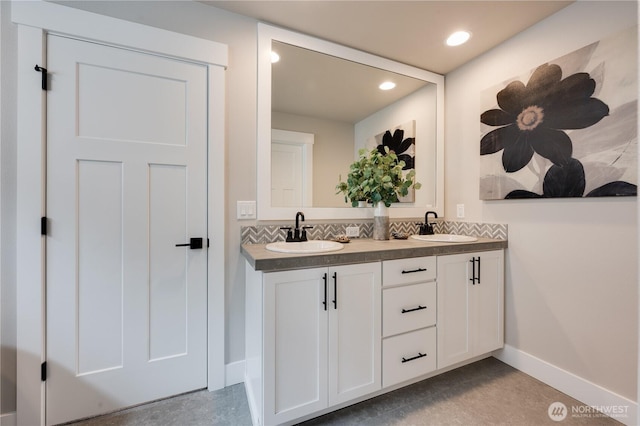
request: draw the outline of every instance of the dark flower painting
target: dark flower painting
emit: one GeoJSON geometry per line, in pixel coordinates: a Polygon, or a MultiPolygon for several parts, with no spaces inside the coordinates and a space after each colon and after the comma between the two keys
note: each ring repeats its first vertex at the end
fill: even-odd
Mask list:
{"type": "MultiPolygon", "coordinates": [[[[413,120],[385,131],[370,138],[366,142],[366,147],[369,149],[377,148],[382,154],[386,153],[385,147],[395,153],[400,161],[404,161],[405,165],[402,169],[407,172],[415,168],[415,120],[413,120]]],[[[411,187],[407,196],[400,198],[399,202],[414,202],[415,198],[415,190],[411,187]]]]}
{"type": "Polygon", "coordinates": [[[636,196],[637,190],[637,26],[606,40],[602,40],[565,56],[539,66],[526,77],[517,78],[483,92],[483,111],[480,116],[482,134],[480,142],[481,167],[480,198],[485,200],[496,199],[572,197],[636,196]]]}

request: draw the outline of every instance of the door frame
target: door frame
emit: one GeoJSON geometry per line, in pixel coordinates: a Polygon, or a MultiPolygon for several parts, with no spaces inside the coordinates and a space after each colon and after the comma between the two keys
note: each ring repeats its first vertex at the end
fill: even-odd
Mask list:
{"type": "Polygon", "coordinates": [[[41,379],[41,365],[46,359],[46,239],[40,234],[40,217],[46,217],[46,94],[41,87],[41,73],[34,70],[36,64],[46,68],[46,39],[48,32],[206,65],[208,74],[208,145],[207,190],[208,194],[207,233],[210,240],[207,263],[207,339],[207,382],[209,391],[225,387],[225,294],[225,162],[225,70],[228,63],[228,47],[223,44],[42,1],[12,2],[12,22],[18,24],[17,176],[17,310],[17,394],[17,424],[45,424],[45,383],[41,379]]]}

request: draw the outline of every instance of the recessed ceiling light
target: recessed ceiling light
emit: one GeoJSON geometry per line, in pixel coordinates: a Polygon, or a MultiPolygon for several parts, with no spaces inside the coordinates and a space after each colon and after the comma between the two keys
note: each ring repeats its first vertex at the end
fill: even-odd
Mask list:
{"type": "Polygon", "coordinates": [[[392,82],[388,81],[384,82],[379,85],[379,89],[384,90],[390,90],[396,87],[396,84],[392,82]]]}
{"type": "Polygon", "coordinates": [[[449,46],[457,46],[463,44],[467,41],[468,41],[471,35],[469,32],[465,31],[457,31],[452,34],[447,38],[446,43],[449,46]]]}
{"type": "Polygon", "coordinates": [[[280,60],[280,56],[275,51],[271,51],[271,63],[275,63],[279,61],[280,60]]]}

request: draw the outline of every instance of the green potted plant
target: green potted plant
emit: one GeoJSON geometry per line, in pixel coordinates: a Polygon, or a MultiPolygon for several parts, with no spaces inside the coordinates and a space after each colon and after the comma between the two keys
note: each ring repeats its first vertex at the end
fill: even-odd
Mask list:
{"type": "Polygon", "coordinates": [[[351,202],[353,207],[357,207],[360,201],[366,201],[375,204],[381,201],[388,208],[393,202],[398,202],[400,197],[408,195],[409,188],[420,189],[421,183],[414,182],[415,170],[411,170],[405,175],[402,170],[405,165],[404,161],[399,161],[394,152],[385,147],[385,154],[381,153],[377,148],[370,151],[364,148],[359,150],[359,159],[351,165],[346,182],[342,181],[336,185],[337,194],[343,193],[345,197],[345,202],[351,202]]]}
{"type": "Polygon", "coordinates": [[[370,151],[363,149],[359,149],[359,159],[352,164],[346,181],[339,182],[336,187],[337,194],[344,194],[345,202],[350,202],[353,207],[358,206],[361,201],[371,202],[376,208],[374,215],[374,239],[389,239],[388,213],[386,208],[408,194],[410,188],[419,189],[422,185],[415,181],[415,170],[411,170],[405,174],[403,170],[405,165],[404,161],[399,161],[395,153],[385,146],[384,155],[376,148],[370,151]]]}

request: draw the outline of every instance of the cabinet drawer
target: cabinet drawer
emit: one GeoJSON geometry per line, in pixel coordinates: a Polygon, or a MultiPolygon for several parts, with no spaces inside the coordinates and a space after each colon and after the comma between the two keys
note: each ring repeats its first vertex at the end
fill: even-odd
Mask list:
{"type": "Polygon", "coordinates": [[[429,328],[415,331],[409,333],[387,338],[383,340],[383,387],[387,387],[428,373],[436,369],[436,327],[429,328]]]}
{"type": "Polygon", "coordinates": [[[383,262],[383,286],[414,283],[435,280],[436,276],[436,256],[424,257],[401,259],[391,260],[383,262]]]}
{"type": "Polygon", "coordinates": [[[437,305],[436,296],[436,282],[428,282],[426,283],[414,284],[400,287],[390,288],[383,290],[383,336],[385,337],[435,325],[436,321],[436,309],[437,305]]]}

